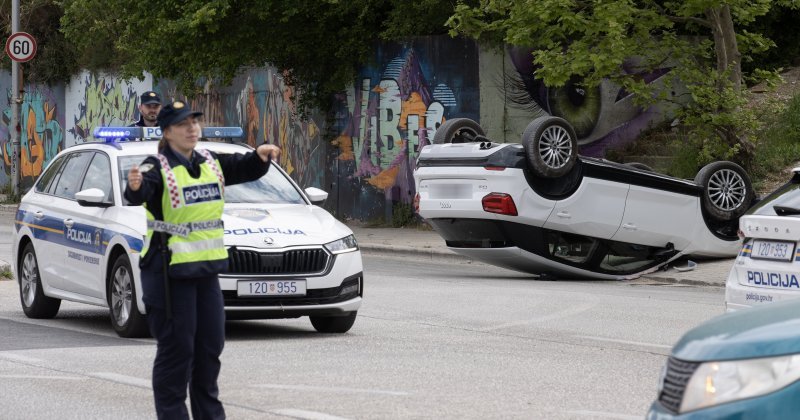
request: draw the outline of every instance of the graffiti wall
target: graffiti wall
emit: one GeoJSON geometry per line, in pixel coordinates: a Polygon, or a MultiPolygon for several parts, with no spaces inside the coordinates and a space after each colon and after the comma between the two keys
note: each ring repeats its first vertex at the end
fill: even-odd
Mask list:
{"type": "MultiPolygon", "coordinates": [[[[582,155],[603,157],[606,150],[620,147],[634,141],[643,130],[672,117],[674,109],[666,104],[659,104],[645,108],[634,105],[632,94],[609,81],[603,81],[597,88],[584,87],[579,79],[572,79],[565,86],[556,88],[548,87],[534,77],[535,68],[532,59],[532,50],[510,47],[501,53],[494,51],[482,51],[481,60],[482,103],[497,105],[481,110],[482,123],[489,125],[487,134],[496,134],[504,141],[519,142],[526,127],[534,118],[544,115],[552,115],[567,119],[575,129],[582,155]]],[[[669,65],[651,72],[635,74],[648,83],[663,86],[665,80],[671,77],[669,65]]],[[[670,89],[671,100],[675,102],[687,97],[684,87],[673,84],[670,89]]],[[[631,60],[620,70],[630,73],[635,72],[635,60],[631,60]]]]}
{"type": "MultiPolygon", "coordinates": [[[[325,185],[326,149],[321,137],[321,127],[323,119],[318,114],[303,118],[298,117],[292,89],[284,83],[282,76],[272,68],[258,68],[244,72],[227,87],[210,90],[188,100],[193,108],[204,112],[205,125],[241,126],[245,131],[245,142],[252,146],[266,143],[275,144],[282,148],[280,164],[302,188],[312,186],[321,188],[325,185]]],[[[168,98],[183,98],[171,81],[159,80],[155,89],[168,98]]]]}
{"type": "Polygon", "coordinates": [[[152,87],[152,78],[148,75],[141,79],[123,80],[111,75],[95,74],[88,72],[84,72],[72,78],[65,92],[67,128],[66,145],[68,146],[92,140],[92,132],[95,127],[102,126],[126,126],[137,120],[139,116],[137,108],[140,94],[152,87]]]}
{"type": "Polygon", "coordinates": [[[0,105],[2,112],[2,123],[0,123],[0,149],[2,153],[2,171],[0,171],[0,185],[11,187],[12,167],[19,160],[19,167],[20,185],[24,188],[30,187],[52,157],[64,147],[64,87],[52,87],[44,85],[23,84],[23,91],[19,122],[20,140],[20,152],[19,159],[15,158],[10,140],[12,112],[11,103],[12,97],[10,72],[4,70],[0,75],[0,88],[5,94],[5,100],[0,105]]]}
{"type": "Polygon", "coordinates": [[[414,195],[413,170],[420,148],[427,144],[441,123],[452,117],[466,117],[479,120],[479,96],[478,51],[474,42],[443,37],[430,37],[403,44],[381,44],[376,47],[374,65],[363,68],[355,85],[338,96],[331,131],[335,134],[331,144],[339,150],[329,162],[337,201],[336,209],[339,216],[365,220],[384,217],[390,220],[392,208],[396,203],[411,203],[414,195]]]}

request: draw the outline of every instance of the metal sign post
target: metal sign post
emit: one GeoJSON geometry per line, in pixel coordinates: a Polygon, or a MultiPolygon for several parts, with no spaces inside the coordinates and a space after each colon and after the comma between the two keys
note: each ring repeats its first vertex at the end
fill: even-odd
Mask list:
{"type": "Polygon", "coordinates": [[[12,0],[12,35],[6,40],[5,51],[12,61],[12,86],[11,90],[12,112],[11,122],[9,126],[10,139],[12,144],[12,188],[14,197],[18,197],[20,193],[20,179],[21,158],[20,145],[21,141],[20,110],[23,99],[22,92],[22,75],[20,70],[19,63],[31,60],[35,55],[37,47],[35,39],[29,33],[19,32],[19,0],[12,0]]]}
{"type": "MultiPolygon", "coordinates": [[[[19,83],[18,75],[19,71],[19,62],[12,60],[12,90],[11,94],[12,106],[12,115],[11,122],[8,128],[12,144],[12,192],[14,197],[19,197],[20,163],[20,136],[19,121],[20,107],[18,103],[19,83]]],[[[18,33],[19,28],[19,0],[12,0],[12,34],[18,33]]]]}

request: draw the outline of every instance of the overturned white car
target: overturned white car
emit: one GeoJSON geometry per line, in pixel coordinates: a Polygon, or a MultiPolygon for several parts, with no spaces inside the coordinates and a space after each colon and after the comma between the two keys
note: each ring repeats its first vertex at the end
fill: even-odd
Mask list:
{"type": "Polygon", "coordinates": [[[555,117],[542,117],[531,122],[523,134],[521,144],[491,142],[477,123],[468,119],[451,119],[438,128],[432,143],[421,150],[414,174],[418,211],[445,240],[450,249],[460,254],[495,265],[543,276],[609,279],[634,278],[685,255],[719,257],[736,255],[742,245],[737,233],[738,219],[756,199],[747,173],[733,162],[722,161],[709,164],[700,170],[693,181],[657,174],[642,164],[621,164],[602,159],[579,156],[575,132],[565,120],[555,117]]]}

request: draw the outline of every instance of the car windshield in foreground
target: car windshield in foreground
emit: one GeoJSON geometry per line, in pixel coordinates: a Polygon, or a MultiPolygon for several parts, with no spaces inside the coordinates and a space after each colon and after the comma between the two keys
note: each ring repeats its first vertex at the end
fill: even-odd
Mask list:
{"type": "MultiPolygon", "coordinates": [[[[271,203],[294,204],[306,204],[301,194],[290,180],[279,170],[270,170],[267,174],[256,180],[249,182],[225,187],[225,203],[271,203]]],[[[119,178],[123,192],[127,181],[127,173],[134,164],[139,165],[148,155],[119,156],[119,178]]]]}

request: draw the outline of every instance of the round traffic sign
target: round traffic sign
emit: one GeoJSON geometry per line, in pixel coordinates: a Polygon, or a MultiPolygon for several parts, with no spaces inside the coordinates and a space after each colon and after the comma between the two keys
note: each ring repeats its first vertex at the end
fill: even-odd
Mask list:
{"type": "Polygon", "coordinates": [[[36,42],[32,35],[25,32],[17,32],[8,37],[5,47],[5,53],[13,60],[19,62],[25,62],[31,60],[34,56],[36,52],[37,46],[36,42]]]}

